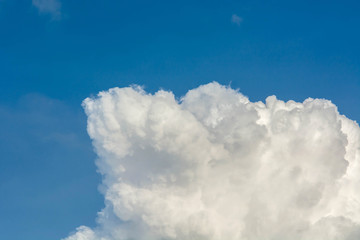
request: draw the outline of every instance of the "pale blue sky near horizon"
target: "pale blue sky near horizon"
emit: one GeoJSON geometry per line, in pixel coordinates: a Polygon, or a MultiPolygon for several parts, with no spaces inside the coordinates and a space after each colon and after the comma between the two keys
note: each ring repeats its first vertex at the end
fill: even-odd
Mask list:
{"type": "Polygon", "coordinates": [[[339,112],[360,123],[360,1],[210,1],[128,1],[12,0],[0,0],[0,239],[27,240],[61,239],[81,225],[95,226],[96,213],[103,207],[103,199],[97,189],[102,178],[97,174],[94,162],[96,157],[86,132],[86,117],[81,106],[82,99],[112,87],[124,87],[134,84],[143,85],[148,92],[154,92],[159,89],[172,90],[179,98],[188,90],[212,81],[238,88],[253,101],[264,101],[267,96],[275,95],[280,99],[302,101],[308,97],[329,99],[338,106],[339,112]]]}

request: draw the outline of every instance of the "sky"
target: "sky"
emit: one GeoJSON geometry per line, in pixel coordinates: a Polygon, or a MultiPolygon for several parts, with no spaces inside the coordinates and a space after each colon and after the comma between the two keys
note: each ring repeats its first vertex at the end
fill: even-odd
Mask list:
{"type": "Polygon", "coordinates": [[[238,89],[252,101],[264,101],[269,95],[276,95],[278,99],[302,101],[309,97],[330,99],[337,106],[340,113],[353,120],[360,122],[360,33],[358,29],[360,22],[360,3],[356,1],[262,1],[95,1],[43,0],[0,0],[0,232],[0,239],[28,240],[62,239],[82,224],[94,228],[96,215],[104,206],[103,198],[98,189],[101,178],[94,163],[97,158],[86,130],[87,118],[81,105],[82,101],[86,98],[113,87],[126,87],[133,84],[142,85],[147,92],[153,93],[160,89],[171,91],[179,98],[185,95],[188,90],[213,81],[238,89]]]}

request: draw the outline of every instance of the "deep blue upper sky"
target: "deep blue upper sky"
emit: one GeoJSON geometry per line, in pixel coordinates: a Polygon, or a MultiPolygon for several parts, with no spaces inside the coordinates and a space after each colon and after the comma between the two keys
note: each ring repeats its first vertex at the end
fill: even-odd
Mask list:
{"type": "Polygon", "coordinates": [[[0,0],[0,199],[0,239],[27,240],[60,239],[81,224],[94,226],[96,213],[104,205],[96,187],[100,181],[94,165],[95,156],[86,132],[86,118],[81,109],[81,101],[88,96],[115,86],[121,87],[133,84],[144,85],[147,91],[153,92],[161,88],[171,90],[178,96],[184,95],[187,90],[208,82],[215,81],[238,88],[252,100],[263,100],[269,95],[275,94],[281,99],[302,101],[308,97],[328,98],[338,105],[340,113],[360,122],[360,1],[354,1],[180,1],[118,1],[22,0],[0,0]],[[241,19],[237,23],[231,20],[234,13],[241,19]]]}

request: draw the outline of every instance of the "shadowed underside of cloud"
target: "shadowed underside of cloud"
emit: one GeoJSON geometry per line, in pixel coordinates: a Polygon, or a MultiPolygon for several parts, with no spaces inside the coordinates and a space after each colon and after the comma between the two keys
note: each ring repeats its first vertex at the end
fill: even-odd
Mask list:
{"type": "Polygon", "coordinates": [[[151,240],[170,239],[193,240],[286,240],[291,239],[298,240],[360,240],[360,173],[360,129],[356,123],[339,114],[335,105],[324,99],[308,99],[301,103],[292,101],[284,102],[271,95],[265,102],[252,102],[236,90],[215,83],[211,83],[189,91],[179,102],[171,92],[161,90],[154,94],[148,94],[138,87],[114,88],[101,93],[95,98],[87,98],[83,104],[88,116],[88,131],[98,155],[97,166],[103,176],[102,191],[105,197],[105,207],[98,215],[98,227],[93,229],[83,226],[65,240],[151,240]]]}

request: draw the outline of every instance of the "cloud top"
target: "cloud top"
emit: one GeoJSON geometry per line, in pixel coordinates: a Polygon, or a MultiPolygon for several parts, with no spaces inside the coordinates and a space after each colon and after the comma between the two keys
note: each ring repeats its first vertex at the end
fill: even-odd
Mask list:
{"type": "Polygon", "coordinates": [[[199,240],[268,240],[273,239],[320,240],[356,240],[360,238],[360,193],[358,189],[360,180],[360,129],[356,123],[339,114],[335,105],[327,100],[310,98],[301,103],[292,101],[284,102],[273,96],[268,97],[265,102],[253,102],[236,90],[215,83],[211,83],[191,90],[178,102],[171,92],[161,90],[154,94],[149,94],[139,87],[115,88],[102,92],[96,98],[87,98],[83,103],[88,119],[88,131],[98,155],[97,166],[103,177],[101,189],[105,199],[105,208],[98,214],[98,226],[93,229],[83,226],[65,240],[158,240],[162,239],[199,240]]]}

